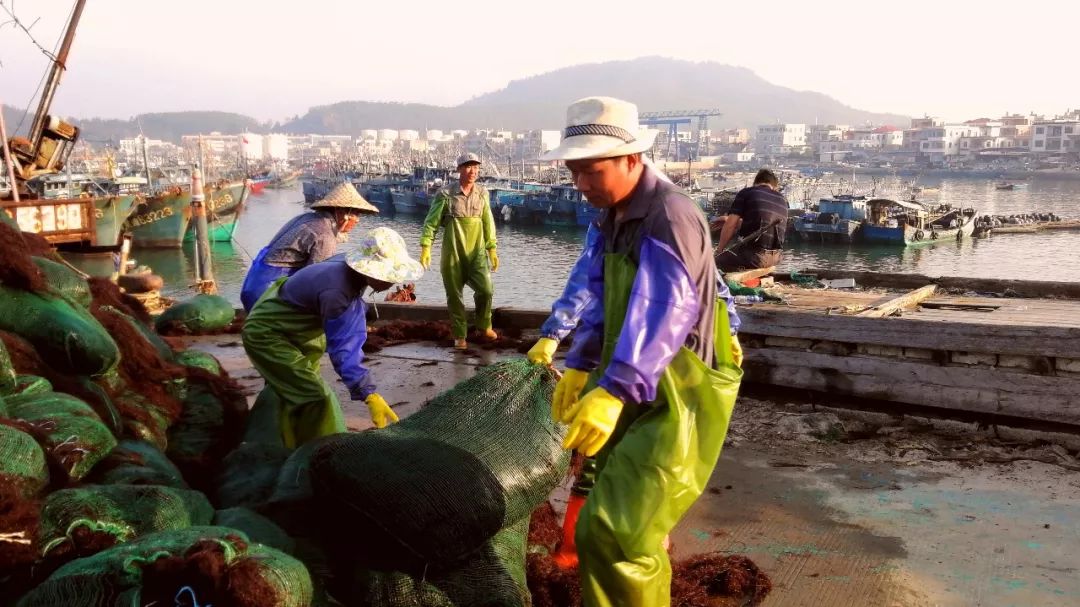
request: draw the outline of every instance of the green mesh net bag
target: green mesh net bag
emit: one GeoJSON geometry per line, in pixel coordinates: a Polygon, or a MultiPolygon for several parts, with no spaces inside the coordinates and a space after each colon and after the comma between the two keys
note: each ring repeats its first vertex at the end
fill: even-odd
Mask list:
{"type": "Polygon", "coordinates": [[[227,508],[240,506],[258,509],[268,501],[274,490],[282,466],[291,453],[290,449],[277,445],[258,443],[243,443],[225,457],[221,465],[218,479],[217,502],[220,507],[227,508]]]}
{"type": "Polygon", "coordinates": [[[280,401],[275,391],[268,384],[259,393],[246,418],[243,436],[243,442],[252,443],[263,443],[284,446],[278,414],[280,410],[280,401]]]}
{"type": "Polygon", "coordinates": [[[42,509],[39,541],[46,556],[53,550],[66,544],[74,544],[77,553],[81,544],[102,546],[123,542],[151,532],[209,524],[213,518],[214,510],[205,496],[196,491],[157,486],[133,485],[94,485],[84,487],[55,491],[46,498],[42,509]]]}
{"type": "Polygon", "coordinates": [[[334,539],[366,546],[382,568],[410,571],[425,564],[453,561],[478,550],[501,529],[527,517],[566,475],[570,456],[561,446],[564,430],[550,419],[550,398],[556,380],[550,370],[521,359],[484,367],[472,378],[439,395],[417,413],[382,430],[337,435],[316,450],[311,461],[311,479],[319,522],[332,527],[334,539]]]}
{"type": "Polygon", "coordinates": [[[0,419],[0,477],[4,478],[4,482],[13,483],[20,494],[27,496],[36,494],[48,483],[49,477],[47,464],[43,450],[34,438],[25,432],[5,424],[0,419]]]}
{"type": "Polygon", "coordinates": [[[372,570],[359,567],[341,577],[342,581],[333,588],[346,604],[386,607],[456,607],[480,605],[506,607],[527,607],[531,601],[525,578],[525,557],[528,520],[506,527],[483,545],[481,549],[459,561],[446,565],[432,565],[420,574],[372,570]]]}
{"type": "Polygon", "coordinates": [[[86,310],[61,297],[34,293],[10,288],[0,285],[0,330],[15,333],[30,343],[45,362],[58,371],[76,375],[96,376],[103,373],[116,365],[120,357],[118,347],[104,327],[86,310]]]}
{"type": "Polygon", "coordinates": [[[32,261],[42,272],[48,285],[55,291],[75,303],[85,308],[89,307],[92,299],[90,289],[86,279],[71,268],[65,265],[49,259],[33,256],[32,261]]]}
{"type": "Polygon", "coordinates": [[[205,475],[210,468],[216,469],[220,466],[226,444],[226,418],[224,408],[219,398],[207,386],[193,382],[188,385],[187,394],[183,401],[183,407],[178,421],[169,429],[167,454],[183,471],[198,475],[205,475]]]}
{"type": "Polygon", "coordinates": [[[213,525],[238,529],[253,541],[291,554],[295,548],[295,541],[280,527],[271,520],[248,508],[242,507],[235,507],[216,511],[213,520],[213,525]]]}
{"type": "Polygon", "coordinates": [[[6,347],[1,341],[0,343],[0,396],[8,394],[14,391],[16,386],[16,372],[6,347]]]}
{"type": "Polygon", "coordinates": [[[52,391],[52,385],[47,379],[33,375],[16,375],[15,385],[10,393],[5,396],[5,402],[14,403],[24,399],[33,397],[35,395],[52,391]]]}
{"type": "Polygon", "coordinates": [[[176,363],[187,366],[198,367],[217,375],[221,374],[222,370],[221,364],[215,357],[208,353],[192,349],[188,349],[174,354],[174,359],[176,363]]]}
{"type": "Polygon", "coordinates": [[[121,440],[108,459],[96,468],[92,477],[95,482],[105,485],[156,485],[186,490],[187,485],[179,469],[157,446],[147,441],[132,439],[121,440]]]}
{"type": "Polygon", "coordinates": [[[231,303],[222,297],[215,295],[199,294],[192,298],[176,304],[167,309],[155,321],[157,331],[162,334],[178,334],[211,333],[223,330],[232,322],[235,316],[235,311],[231,303]]]}
{"type": "Polygon", "coordinates": [[[36,434],[50,459],[73,481],[83,479],[96,464],[107,456],[117,444],[115,437],[89,405],[77,398],[66,394],[39,390],[30,393],[24,392],[6,399],[10,416],[28,423],[35,428],[36,434]]]}
{"type": "Polygon", "coordinates": [[[307,607],[312,601],[311,577],[301,562],[275,549],[249,542],[247,536],[238,530],[222,527],[190,527],[148,534],[94,555],[67,563],[17,603],[18,607],[97,607],[103,605],[156,605],[166,607],[185,605],[244,607],[307,607]]]}

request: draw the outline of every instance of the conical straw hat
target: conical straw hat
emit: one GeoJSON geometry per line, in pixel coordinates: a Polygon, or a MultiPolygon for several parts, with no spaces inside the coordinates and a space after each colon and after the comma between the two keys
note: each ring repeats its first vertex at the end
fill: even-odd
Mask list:
{"type": "Polygon", "coordinates": [[[310,208],[342,208],[355,209],[362,213],[371,213],[375,214],[380,213],[378,209],[363,198],[352,184],[348,182],[344,182],[334,188],[322,199],[312,204],[310,208]]]}

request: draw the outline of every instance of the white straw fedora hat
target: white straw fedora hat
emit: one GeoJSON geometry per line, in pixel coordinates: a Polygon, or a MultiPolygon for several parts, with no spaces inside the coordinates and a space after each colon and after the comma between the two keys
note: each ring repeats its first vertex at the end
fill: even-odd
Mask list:
{"type": "Polygon", "coordinates": [[[659,131],[640,127],[638,120],[638,110],[636,104],[610,97],[587,97],[571,103],[567,111],[567,121],[562,140],[558,147],[542,155],[541,161],[609,158],[644,152],[651,148],[659,131]]]}
{"type": "Polygon", "coordinates": [[[345,261],[354,271],[383,282],[396,283],[418,280],[423,274],[423,267],[408,255],[406,244],[398,233],[388,227],[377,227],[367,233],[360,241],[357,247],[346,255],[345,261]]]}

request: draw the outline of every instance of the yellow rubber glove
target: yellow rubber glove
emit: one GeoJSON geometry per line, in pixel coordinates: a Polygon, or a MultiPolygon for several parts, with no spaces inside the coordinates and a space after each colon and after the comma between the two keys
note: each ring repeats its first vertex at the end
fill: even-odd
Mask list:
{"type": "Polygon", "coordinates": [[[388,424],[388,420],[394,422],[400,421],[397,414],[393,411],[384,399],[378,393],[372,393],[364,400],[368,406],[371,418],[376,428],[383,428],[388,424]]]}
{"type": "Polygon", "coordinates": [[[733,359],[735,364],[741,368],[743,360],[743,351],[737,335],[732,335],[731,338],[733,359]]]}
{"type": "Polygon", "coordinates": [[[583,397],[575,408],[575,414],[568,433],[563,443],[563,449],[575,449],[588,458],[594,456],[611,437],[624,404],[602,387],[596,387],[583,397]]]}
{"type": "Polygon", "coordinates": [[[493,272],[497,271],[499,267],[499,259],[496,252],[496,248],[492,248],[487,250],[488,257],[491,270],[493,272]]]}
{"type": "Polygon", "coordinates": [[[431,259],[430,246],[422,246],[419,259],[419,262],[424,269],[428,269],[430,267],[431,259]]]}
{"type": "Polygon", "coordinates": [[[558,341],[545,337],[541,337],[527,353],[527,359],[534,364],[538,364],[551,365],[553,361],[553,356],[558,346],[558,341]]]}
{"type": "Polygon", "coordinates": [[[556,385],[552,401],[552,419],[557,422],[569,423],[572,419],[569,413],[577,401],[578,396],[588,380],[588,372],[574,369],[567,369],[556,385]]]}

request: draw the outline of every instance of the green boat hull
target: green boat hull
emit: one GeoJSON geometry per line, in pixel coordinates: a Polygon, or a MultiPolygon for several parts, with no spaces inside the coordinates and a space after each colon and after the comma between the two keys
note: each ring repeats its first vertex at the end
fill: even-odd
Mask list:
{"type": "Polygon", "coordinates": [[[121,239],[123,232],[123,225],[135,208],[138,201],[138,196],[133,194],[94,199],[95,227],[95,238],[94,247],[118,247],[121,243],[121,239]]]}
{"type": "Polygon", "coordinates": [[[191,196],[189,190],[178,191],[173,191],[147,197],[144,203],[140,204],[124,224],[125,228],[133,237],[132,246],[138,248],[177,248],[181,247],[191,214],[191,196]]]}
{"type": "MultiPolygon", "coordinates": [[[[207,201],[209,237],[210,242],[231,242],[246,202],[246,193],[244,183],[235,183],[208,194],[207,201]]],[[[190,223],[184,237],[184,243],[192,243],[195,239],[194,223],[190,223]]]]}
{"type": "Polygon", "coordinates": [[[92,208],[89,212],[93,213],[92,232],[87,233],[86,238],[76,241],[57,243],[57,247],[63,250],[78,252],[105,252],[117,250],[121,244],[124,223],[133,212],[140,197],[134,193],[116,196],[98,197],[92,199],[92,208]]]}
{"type": "MultiPolygon", "coordinates": [[[[133,246],[141,248],[180,248],[183,244],[194,240],[193,230],[190,225],[191,211],[191,196],[189,190],[173,191],[149,197],[144,204],[139,206],[124,225],[133,236],[133,246]]],[[[246,201],[247,189],[241,181],[220,187],[210,187],[206,195],[206,206],[210,214],[211,240],[221,242],[230,240],[237,224],[237,219],[246,201]]]]}

